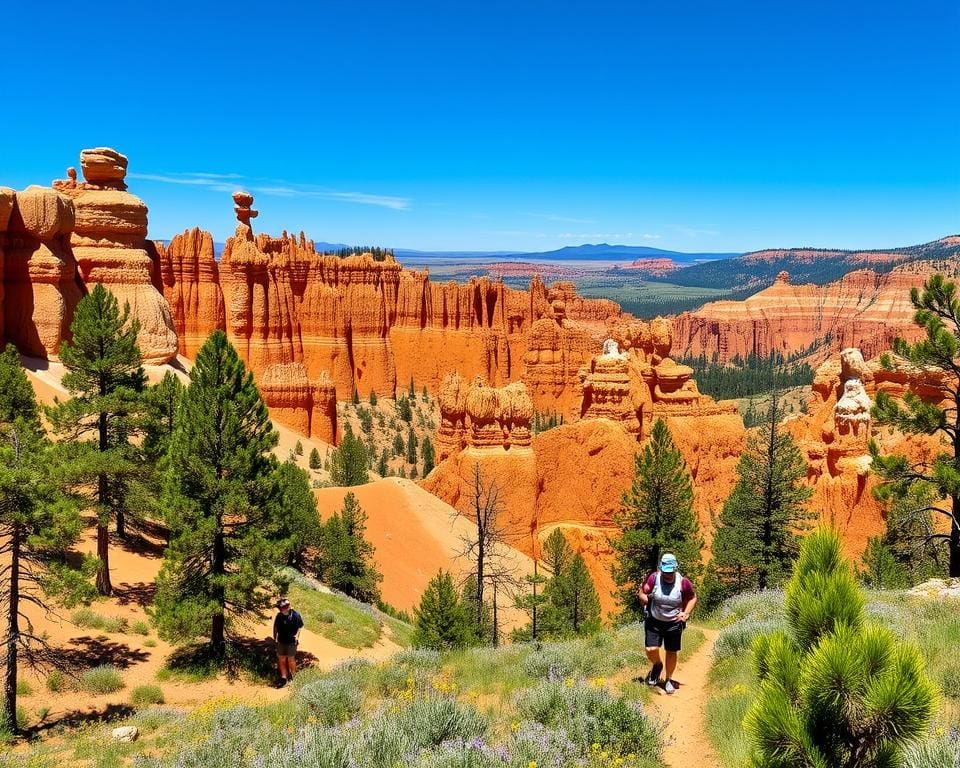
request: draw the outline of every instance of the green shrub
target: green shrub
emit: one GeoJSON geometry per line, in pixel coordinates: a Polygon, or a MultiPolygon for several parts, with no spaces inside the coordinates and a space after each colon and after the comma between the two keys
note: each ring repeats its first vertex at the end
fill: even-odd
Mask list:
{"type": "Polygon", "coordinates": [[[310,682],[300,687],[296,692],[296,698],[306,706],[322,725],[335,725],[345,722],[359,713],[364,699],[363,694],[349,677],[333,676],[310,682]]]}
{"type": "Polygon", "coordinates": [[[136,687],[131,692],[130,700],[133,705],[137,707],[164,703],[164,696],[161,688],[156,685],[149,684],[136,687]]]}
{"type": "Polygon", "coordinates": [[[783,629],[786,623],[781,619],[758,619],[751,617],[740,620],[722,630],[717,637],[713,651],[714,659],[716,664],[729,658],[740,658],[745,664],[749,661],[751,649],[757,637],[770,634],[783,629]]]}
{"type": "Polygon", "coordinates": [[[329,624],[334,622],[336,618],[335,613],[331,610],[322,610],[318,618],[321,622],[329,624]]]}
{"type": "Polygon", "coordinates": [[[130,626],[130,631],[136,634],[145,636],[150,634],[150,625],[145,621],[140,620],[133,622],[130,626]]]}
{"type": "Polygon", "coordinates": [[[960,768],[960,737],[955,729],[946,736],[931,736],[919,743],[905,749],[899,768],[960,768]]]}
{"type": "Polygon", "coordinates": [[[581,682],[576,683],[547,681],[522,692],[517,699],[517,710],[521,716],[547,726],[563,730],[585,755],[594,742],[619,755],[633,753],[644,758],[655,758],[660,753],[660,744],[656,729],[646,717],[640,704],[612,694],[604,687],[589,686],[581,682]]]}
{"type": "Polygon", "coordinates": [[[52,670],[46,678],[46,686],[49,691],[57,693],[68,690],[70,686],[67,678],[65,674],[58,670],[52,670]]]}
{"type": "Polygon", "coordinates": [[[83,628],[88,628],[110,633],[121,633],[127,631],[128,623],[126,618],[120,617],[106,617],[98,614],[89,608],[81,608],[74,611],[71,615],[71,622],[78,627],[83,628]]]}
{"type": "Polygon", "coordinates": [[[18,696],[27,696],[32,695],[33,691],[32,687],[29,682],[23,679],[17,679],[16,691],[18,696]]]}
{"type": "Polygon", "coordinates": [[[144,647],[148,647],[152,648],[157,646],[157,641],[152,638],[148,638],[143,641],[144,647]]]}
{"type": "Polygon", "coordinates": [[[125,684],[118,670],[113,665],[101,665],[83,672],[80,678],[80,686],[82,690],[95,694],[106,694],[115,692],[123,688],[125,684]]]}

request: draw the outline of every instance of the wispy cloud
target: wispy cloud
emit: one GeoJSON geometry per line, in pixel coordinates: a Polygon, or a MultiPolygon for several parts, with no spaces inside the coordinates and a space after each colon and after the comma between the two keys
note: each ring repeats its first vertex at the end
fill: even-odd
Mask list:
{"type": "Polygon", "coordinates": [[[596,220],[590,219],[580,218],[565,216],[553,213],[543,213],[527,212],[522,215],[555,222],[578,224],[595,224],[596,220]]]}
{"type": "Polygon", "coordinates": [[[320,186],[299,184],[280,180],[248,177],[238,174],[219,174],[200,172],[187,173],[129,173],[128,178],[139,180],[199,187],[218,192],[232,192],[240,188],[255,194],[283,197],[310,197],[364,205],[371,205],[402,211],[410,209],[413,202],[408,198],[392,195],[380,195],[363,192],[339,190],[320,186]]]}

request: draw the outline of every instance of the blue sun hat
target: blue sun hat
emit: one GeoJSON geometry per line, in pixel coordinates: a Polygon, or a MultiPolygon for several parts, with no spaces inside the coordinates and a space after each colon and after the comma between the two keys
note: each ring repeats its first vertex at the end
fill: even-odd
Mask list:
{"type": "Polygon", "coordinates": [[[670,553],[666,553],[661,557],[660,566],[661,573],[672,573],[676,571],[678,567],[678,563],[674,554],[670,553]]]}

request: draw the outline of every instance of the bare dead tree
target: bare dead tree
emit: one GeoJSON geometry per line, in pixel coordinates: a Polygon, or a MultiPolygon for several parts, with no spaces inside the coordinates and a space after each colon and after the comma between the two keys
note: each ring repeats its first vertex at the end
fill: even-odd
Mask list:
{"type": "Polygon", "coordinates": [[[479,632],[483,635],[485,620],[487,589],[492,597],[492,619],[490,629],[491,640],[496,645],[499,641],[499,621],[498,598],[502,593],[514,591],[520,584],[514,564],[510,562],[507,553],[515,537],[510,534],[505,524],[500,486],[495,479],[485,477],[478,464],[474,463],[468,490],[470,504],[468,513],[457,511],[455,516],[468,518],[474,527],[471,533],[461,537],[461,548],[456,556],[468,559],[470,566],[464,581],[475,583],[474,593],[469,596],[473,604],[473,615],[479,632]]]}

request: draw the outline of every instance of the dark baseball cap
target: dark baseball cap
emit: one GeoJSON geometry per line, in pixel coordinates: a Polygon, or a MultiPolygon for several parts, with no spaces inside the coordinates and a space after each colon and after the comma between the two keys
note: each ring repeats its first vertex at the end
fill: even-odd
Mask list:
{"type": "Polygon", "coordinates": [[[290,601],[286,598],[282,598],[277,601],[276,606],[279,608],[290,607],[290,601]]]}

